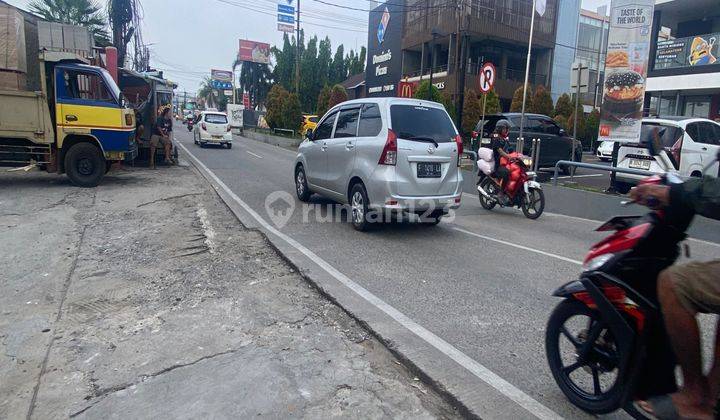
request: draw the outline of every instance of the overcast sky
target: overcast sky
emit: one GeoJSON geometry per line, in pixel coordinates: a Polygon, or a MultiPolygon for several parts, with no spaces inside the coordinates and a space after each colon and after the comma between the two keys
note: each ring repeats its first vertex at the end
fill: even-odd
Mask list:
{"type": "MultiPolygon", "coordinates": [[[[237,53],[239,39],[248,39],[277,45],[282,43],[282,33],[277,30],[275,10],[278,0],[140,0],[144,10],[143,35],[146,44],[151,44],[151,63],[154,67],[165,71],[166,77],[179,83],[181,91],[195,92],[203,76],[209,74],[209,68],[229,69],[237,53]]],[[[326,35],[331,39],[333,50],[340,44],[344,44],[346,52],[352,49],[358,50],[367,43],[367,12],[331,6],[324,3],[332,3],[352,8],[367,9],[378,3],[371,0],[301,0],[301,10],[305,16],[303,26],[307,39],[314,34],[323,39],[326,35]]],[[[603,4],[608,4],[610,0],[582,0],[583,7],[592,10],[603,4]]],[[[26,9],[30,0],[5,0],[11,4],[26,9]]],[[[106,0],[95,0],[99,4],[105,4],[106,0]]]]}

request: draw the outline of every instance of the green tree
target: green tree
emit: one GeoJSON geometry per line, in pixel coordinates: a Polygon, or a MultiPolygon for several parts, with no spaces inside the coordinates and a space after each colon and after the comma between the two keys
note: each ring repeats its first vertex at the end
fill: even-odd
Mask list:
{"type": "Polygon", "coordinates": [[[317,86],[314,80],[317,76],[317,68],[318,64],[317,55],[318,39],[314,35],[309,41],[301,57],[301,68],[300,91],[301,105],[303,110],[310,111],[315,109],[317,97],[322,86],[317,86]]]}
{"type": "Polygon", "coordinates": [[[266,104],[267,112],[265,117],[266,121],[271,128],[283,128],[284,123],[283,112],[284,105],[287,101],[289,96],[289,92],[279,84],[273,85],[268,94],[266,104]]]}
{"type": "Polygon", "coordinates": [[[485,114],[487,115],[500,113],[502,112],[502,108],[498,97],[494,90],[492,90],[487,93],[487,98],[485,106],[485,114]]]}
{"type": "Polygon", "coordinates": [[[283,45],[281,50],[274,46],[271,51],[275,60],[275,65],[273,71],[273,78],[275,82],[280,84],[287,90],[294,89],[295,69],[295,52],[294,38],[292,42],[286,32],[283,36],[283,45]]]}
{"type": "Polygon", "coordinates": [[[586,119],[586,136],[589,143],[592,144],[597,141],[598,137],[599,126],[600,120],[600,113],[598,109],[593,109],[586,119]]]}
{"type": "Polygon", "coordinates": [[[474,90],[468,89],[465,93],[463,106],[462,125],[462,131],[465,135],[471,133],[475,128],[482,115],[481,99],[480,101],[474,90]]]}
{"type": "Polygon", "coordinates": [[[34,0],[29,3],[29,10],[46,20],[52,22],[83,26],[87,28],[93,35],[98,45],[109,45],[110,41],[106,30],[107,24],[107,20],[101,6],[92,0],[34,0]]]}
{"type": "Polygon", "coordinates": [[[300,101],[298,95],[294,93],[291,93],[286,96],[281,108],[282,110],[282,128],[298,131],[302,120],[302,114],[300,101]]]}
{"type": "Polygon", "coordinates": [[[347,101],[348,97],[344,87],[338,84],[333,86],[331,90],[327,109],[329,109],[340,103],[347,101]]]}
{"type": "Polygon", "coordinates": [[[316,113],[320,118],[326,113],[329,108],[329,105],[331,93],[331,88],[327,85],[323,87],[318,96],[316,113]]]}
{"type": "Polygon", "coordinates": [[[531,112],[539,114],[548,116],[552,116],[554,110],[552,98],[548,90],[543,86],[541,85],[536,87],[533,98],[531,112]]]}
{"type": "Polygon", "coordinates": [[[332,62],[329,77],[329,84],[333,85],[339,83],[343,82],[347,77],[347,71],[345,63],[344,51],[344,47],[342,44],[338,46],[332,62]]]}
{"type": "MultiPolygon", "coordinates": [[[[515,91],[512,100],[510,108],[510,112],[521,112],[522,108],[523,98],[523,86],[519,86],[515,91]]],[[[525,100],[526,106],[526,112],[534,108],[532,103],[533,97],[533,92],[531,86],[528,86],[528,92],[525,100]]]]}
{"type": "Polygon", "coordinates": [[[567,131],[568,125],[568,118],[562,115],[556,115],[553,119],[559,126],[567,131]]]}
{"type": "Polygon", "coordinates": [[[320,92],[324,87],[330,83],[329,77],[330,75],[330,69],[332,65],[332,52],[330,39],[326,36],[325,39],[321,40],[318,48],[317,65],[316,72],[313,78],[315,83],[314,89],[320,92]]]}
{"type": "Polygon", "coordinates": [[[568,118],[572,114],[573,110],[572,100],[568,94],[564,93],[558,98],[555,106],[555,110],[554,114],[564,116],[562,117],[568,118]]]}
{"type": "Polygon", "coordinates": [[[236,60],[233,64],[233,70],[240,65],[240,75],[238,87],[240,95],[244,93],[248,93],[250,101],[253,106],[264,104],[272,82],[272,74],[267,64],[250,62],[243,62],[236,60]]]}
{"type": "MultiPolygon", "coordinates": [[[[590,144],[587,140],[586,121],[584,113],[582,104],[578,104],[577,113],[577,124],[576,139],[580,141],[584,144],[590,144]]],[[[572,113],[568,118],[568,125],[567,132],[572,136],[575,120],[575,113],[572,113]]]]}

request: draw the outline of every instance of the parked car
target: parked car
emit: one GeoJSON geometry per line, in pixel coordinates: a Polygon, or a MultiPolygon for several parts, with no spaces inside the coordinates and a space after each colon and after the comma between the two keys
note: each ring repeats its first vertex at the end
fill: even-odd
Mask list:
{"type": "MultiPolygon", "coordinates": [[[[532,139],[540,139],[539,167],[554,167],[558,161],[563,160],[582,161],[582,144],[575,140],[576,145],[575,158],[572,157],[573,139],[566,133],[564,129],[558,126],[552,118],[544,115],[525,113],[524,136],[525,140],[522,153],[531,156],[532,139]]],[[[511,147],[516,147],[519,134],[521,113],[504,113],[485,116],[485,126],[481,128],[482,120],[477,123],[473,136],[476,140],[482,131],[480,146],[485,148],[490,142],[490,138],[495,128],[496,123],[500,120],[508,120],[511,126],[509,135],[511,147]]],[[[566,174],[570,172],[570,167],[562,167],[562,171],[566,174]]]]}
{"type": "Polygon", "coordinates": [[[303,115],[302,118],[300,133],[303,137],[307,134],[308,130],[315,130],[316,129],[319,118],[317,115],[303,115]]]}
{"type": "Polygon", "coordinates": [[[404,215],[408,213],[423,214],[422,222],[436,225],[447,212],[460,206],[462,175],[459,167],[463,141],[443,105],[429,101],[399,98],[368,98],[344,102],[330,109],[299,147],[294,170],[297,196],[302,201],[308,201],[313,192],[350,205],[350,218],[355,230],[366,230],[377,219],[378,211],[404,215]]]}
{"type": "Polygon", "coordinates": [[[603,141],[598,147],[596,153],[597,157],[602,161],[612,161],[612,155],[614,146],[614,142],[608,141],[603,141]]]}
{"type": "MultiPolygon", "coordinates": [[[[657,173],[663,172],[662,167],[658,162],[656,157],[651,156],[647,150],[646,143],[652,139],[657,129],[661,145],[667,150],[679,175],[686,177],[701,177],[703,173],[703,168],[713,160],[720,149],[720,124],[707,119],[682,117],[664,117],[660,118],[646,118],[642,120],[641,135],[639,144],[624,144],[619,147],[617,168],[628,168],[645,170],[657,173]]],[[[616,178],[616,187],[619,191],[624,193],[646,176],[617,173],[616,178]]],[[[718,162],[707,173],[718,175],[718,162]]]]}
{"type": "Polygon", "coordinates": [[[193,126],[193,136],[194,142],[202,147],[208,144],[226,145],[229,150],[232,146],[232,133],[226,113],[217,112],[203,111],[198,116],[193,126]]]}

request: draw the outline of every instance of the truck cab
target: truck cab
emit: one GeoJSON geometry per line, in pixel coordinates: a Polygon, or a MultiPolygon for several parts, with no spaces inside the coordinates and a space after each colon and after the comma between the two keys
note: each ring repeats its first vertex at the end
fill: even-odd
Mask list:
{"type": "Polygon", "coordinates": [[[102,68],[84,64],[60,62],[53,67],[54,93],[54,115],[57,137],[56,147],[60,172],[65,172],[75,184],[82,186],[93,186],[98,184],[113,162],[134,159],[137,153],[137,146],[135,142],[135,122],[133,110],[126,107],[124,99],[117,85],[108,72],[102,68]]]}

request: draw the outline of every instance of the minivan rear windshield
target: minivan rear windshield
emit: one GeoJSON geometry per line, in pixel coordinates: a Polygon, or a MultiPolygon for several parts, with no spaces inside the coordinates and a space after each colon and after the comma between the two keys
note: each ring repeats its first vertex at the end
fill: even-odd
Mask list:
{"type": "Polygon", "coordinates": [[[454,126],[446,112],[442,109],[415,105],[392,105],[390,109],[392,129],[400,139],[410,140],[427,141],[423,139],[431,139],[438,143],[444,143],[453,141],[456,134],[454,126]]]}
{"type": "Polygon", "coordinates": [[[647,147],[648,141],[652,140],[655,130],[658,130],[658,133],[662,147],[669,148],[673,146],[683,133],[682,129],[678,127],[659,124],[660,123],[643,122],[641,126],[641,132],[639,145],[643,147],[647,147]]]}
{"type": "Polygon", "coordinates": [[[218,124],[225,124],[228,122],[226,116],[221,114],[206,114],[205,116],[205,120],[207,123],[218,124]]]}

